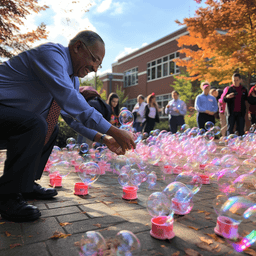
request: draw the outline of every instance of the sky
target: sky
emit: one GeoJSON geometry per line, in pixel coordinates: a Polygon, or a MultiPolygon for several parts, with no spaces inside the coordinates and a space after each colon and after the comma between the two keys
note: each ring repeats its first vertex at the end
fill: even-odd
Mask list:
{"type": "MultiPolygon", "coordinates": [[[[49,34],[47,40],[42,40],[35,43],[34,46],[38,45],[45,42],[52,42],[61,44],[67,46],[70,39],[80,31],[87,29],[97,32],[103,39],[105,43],[106,52],[105,57],[102,63],[102,69],[97,72],[97,76],[107,72],[111,72],[111,64],[115,62],[120,58],[181,28],[175,21],[177,19],[181,21],[187,17],[193,17],[196,9],[201,6],[193,0],[146,0],[140,0],[53,0],[38,0],[39,4],[45,4],[49,6],[48,10],[28,16],[25,23],[24,31],[34,29],[42,22],[46,23],[49,34]]],[[[88,79],[95,75],[90,73],[88,79]]]]}

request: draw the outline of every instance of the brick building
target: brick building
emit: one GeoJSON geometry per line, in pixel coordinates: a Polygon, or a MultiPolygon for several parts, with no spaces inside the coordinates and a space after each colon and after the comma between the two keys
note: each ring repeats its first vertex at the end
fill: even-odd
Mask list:
{"type": "MultiPolygon", "coordinates": [[[[108,94],[116,90],[117,85],[125,90],[125,93],[128,97],[126,105],[130,111],[136,103],[136,99],[139,94],[146,96],[154,92],[156,96],[156,99],[160,107],[165,107],[171,98],[171,93],[172,89],[170,86],[174,81],[173,75],[179,74],[180,70],[173,60],[173,59],[183,57],[178,53],[179,48],[177,45],[177,40],[180,36],[188,34],[187,28],[182,28],[132,53],[120,59],[116,62],[112,64],[112,73],[103,74],[99,77],[103,82],[103,87],[108,94]]],[[[162,114],[161,118],[167,117],[162,114]]]]}

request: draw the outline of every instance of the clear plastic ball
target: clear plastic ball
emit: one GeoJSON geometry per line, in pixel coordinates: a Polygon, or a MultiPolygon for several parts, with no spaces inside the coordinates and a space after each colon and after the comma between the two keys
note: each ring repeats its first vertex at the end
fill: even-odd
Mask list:
{"type": "Polygon", "coordinates": [[[205,123],[205,129],[208,131],[214,127],[214,123],[210,121],[209,121],[205,123]]]}
{"type": "Polygon", "coordinates": [[[226,170],[221,171],[218,177],[217,182],[219,189],[219,190],[227,195],[232,194],[236,192],[236,188],[234,186],[234,182],[238,177],[239,175],[231,170],[228,169],[226,170]]]}
{"type": "Polygon", "coordinates": [[[128,110],[124,110],[120,112],[119,117],[119,121],[121,125],[127,125],[131,126],[133,124],[134,118],[133,114],[128,110]]]}
{"type": "Polygon", "coordinates": [[[130,178],[128,174],[126,173],[122,173],[118,176],[118,180],[119,184],[123,187],[125,187],[129,185],[130,178]]]}
{"type": "Polygon", "coordinates": [[[94,231],[89,231],[84,234],[82,239],[80,242],[80,255],[83,256],[102,255],[103,255],[104,251],[106,248],[106,242],[102,235],[98,232],[94,231]]]}
{"type": "Polygon", "coordinates": [[[170,200],[173,198],[178,190],[183,187],[186,187],[186,185],[180,182],[174,181],[176,182],[173,182],[166,186],[166,187],[163,191],[163,192],[168,198],[170,200]]]}
{"type": "Polygon", "coordinates": [[[158,163],[161,158],[162,154],[160,148],[154,145],[150,146],[148,149],[148,153],[147,158],[148,156],[148,161],[150,164],[154,164],[158,163]]]}
{"type": "Polygon", "coordinates": [[[162,216],[166,216],[170,215],[171,211],[172,211],[170,207],[171,207],[171,202],[164,193],[160,192],[153,192],[149,197],[147,201],[147,209],[149,213],[152,217],[162,216]]]}
{"type": "Polygon", "coordinates": [[[155,186],[157,181],[157,176],[155,172],[153,171],[149,174],[148,174],[147,178],[147,182],[151,188],[155,186]]]}
{"type": "Polygon", "coordinates": [[[130,180],[133,185],[137,187],[141,184],[143,179],[139,172],[136,172],[130,175],[130,180]]]}
{"type": "Polygon", "coordinates": [[[89,145],[86,143],[82,143],[80,146],[80,153],[83,154],[87,154],[89,151],[89,145]]]}
{"type": "Polygon", "coordinates": [[[67,177],[70,173],[72,169],[72,167],[70,163],[66,161],[62,161],[58,162],[54,162],[50,168],[50,172],[51,174],[55,174],[61,176],[63,178],[67,177]]]}
{"type": "Polygon", "coordinates": [[[123,231],[118,232],[116,236],[115,237],[118,242],[117,250],[116,255],[122,256],[126,256],[139,255],[141,249],[141,245],[139,240],[132,232],[125,230],[121,230],[123,231]]]}
{"type": "Polygon", "coordinates": [[[219,126],[215,126],[210,129],[214,132],[215,136],[219,135],[221,131],[220,127],[219,126]]]}
{"type": "Polygon", "coordinates": [[[250,174],[243,174],[238,177],[238,178],[234,180],[233,184],[237,194],[245,196],[251,195],[252,193],[256,194],[256,178],[254,175],[250,174]]]}
{"type": "Polygon", "coordinates": [[[199,176],[194,173],[188,172],[182,172],[176,177],[175,181],[180,182],[184,184],[195,194],[199,192],[202,186],[202,180],[199,176]]]}
{"type": "Polygon", "coordinates": [[[97,164],[93,162],[87,162],[89,163],[84,163],[79,166],[79,168],[78,175],[84,184],[87,185],[93,184],[99,177],[101,173],[100,169],[98,165],[99,164],[97,164]]]}
{"type": "Polygon", "coordinates": [[[213,206],[214,210],[218,216],[219,216],[221,209],[224,204],[228,199],[228,198],[225,194],[221,194],[217,196],[213,201],[213,206]]]}
{"type": "Polygon", "coordinates": [[[189,125],[185,124],[183,124],[180,129],[181,133],[185,132],[188,128],[189,130],[189,125]]]}

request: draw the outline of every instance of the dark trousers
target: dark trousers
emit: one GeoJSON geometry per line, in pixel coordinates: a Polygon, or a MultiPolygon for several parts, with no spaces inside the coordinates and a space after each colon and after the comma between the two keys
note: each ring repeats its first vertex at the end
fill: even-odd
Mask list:
{"type": "Polygon", "coordinates": [[[50,139],[46,145],[44,145],[45,138],[47,131],[47,124],[46,119],[35,113],[1,105],[0,106],[0,149],[5,149],[7,150],[3,176],[0,177],[0,194],[20,193],[33,192],[33,185],[34,181],[41,178],[45,166],[56,140],[58,132],[58,127],[57,125],[50,139]]]}
{"type": "Polygon", "coordinates": [[[245,116],[240,112],[234,112],[230,114],[228,118],[228,130],[229,134],[233,134],[234,132],[234,127],[236,123],[236,129],[238,132],[240,137],[241,136],[244,134],[245,118],[245,116]]]}
{"type": "Polygon", "coordinates": [[[255,114],[251,114],[251,125],[256,124],[256,115],[255,114]]]}
{"type": "Polygon", "coordinates": [[[143,127],[143,123],[137,122],[135,122],[133,126],[136,130],[136,132],[142,132],[143,127]]]}
{"type": "Polygon", "coordinates": [[[154,128],[155,124],[155,119],[151,118],[147,118],[146,124],[145,127],[144,132],[150,133],[150,130],[151,132],[154,128]]]}
{"type": "Polygon", "coordinates": [[[170,129],[172,133],[176,133],[177,131],[178,126],[183,125],[185,123],[184,120],[184,116],[171,116],[170,121],[170,129]]]}
{"type": "Polygon", "coordinates": [[[199,112],[197,116],[197,123],[199,128],[201,129],[201,128],[205,129],[205,123],[209,121],[213,122],[215,125],[215,117],[211,115],[205,113],[201,113],[199,112]]]}

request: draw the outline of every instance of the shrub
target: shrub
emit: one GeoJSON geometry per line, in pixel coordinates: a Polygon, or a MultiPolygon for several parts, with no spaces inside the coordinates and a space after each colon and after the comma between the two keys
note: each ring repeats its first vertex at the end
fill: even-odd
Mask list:
{"type": "Polygon", "coordinates": [[[77,139],[77,134],[73,129],[68,126],[62,118],[59,118],[58,124],[59,126],[59,131],[57,139],[55,144],[59,147],[62,148],[66,146],[66,142],[67,138],[73,137],[73,138],[77,139]]]}
{"type": "Polygon", "coordinates": [[[167,120],[161,120],[160,118],[160,122],[155,124],[155,125],[154,129],[165,130],[170,130],[169,127],[169,121],[167,120]]]}

